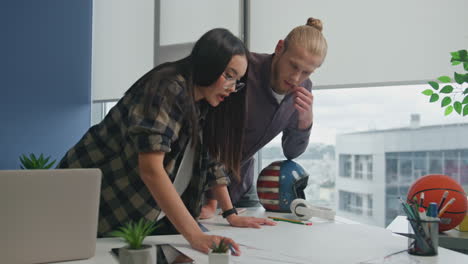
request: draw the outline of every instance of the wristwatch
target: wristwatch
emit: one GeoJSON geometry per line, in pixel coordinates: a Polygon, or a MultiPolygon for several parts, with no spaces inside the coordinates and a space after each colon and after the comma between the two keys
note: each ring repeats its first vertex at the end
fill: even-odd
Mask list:
{"type": "Polygon", "coordinates": [[[238,213],[235,207],[232,208],[223,212],[222,215],[223,218],[227,218],[229,216],[233,214],[236,214],[237,216],[238,213]]]}

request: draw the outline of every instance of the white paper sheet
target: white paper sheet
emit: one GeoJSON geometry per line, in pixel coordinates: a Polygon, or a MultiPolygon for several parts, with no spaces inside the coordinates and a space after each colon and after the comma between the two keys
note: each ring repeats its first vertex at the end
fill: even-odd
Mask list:
{"type": "MultiPolygon", "coordinates": [[[[356,224],[344,224],[322,223],[309,226],[293,224],[279,221],[277,226],[264,226],[260,229],[242,228],[231,228],[223,230],[217,230],[207,233],[230,237],[241,245],[242,256],[232,256],[232,263],[294,263],[298,264],[305,263],[358,263],[382,259],[386,256],[405,249],[407,245],[407,238],[395,236],[388,230],[372,226],[356,224]]],[[[198,263],[208,263],[208,256],[191,248],[187,241],[180,236],[176,236],[163,242],[171,244],[181,251],[194,259],[198,263]]]]}
{"type": "Polygon", "coordinates": [[[383,257],[406,248],[407,244],[406,238],[393,236],[390,231],[381,228],[364,225],[339,225],[331,223],[326,223],[309,226],[299,225],[283,222],[278,222],[278,226],[266,226],[260,229],[240,229],[219,230],[212,232],[215,234],[230,237],[240,244],[254,247],[260,249],[273,259],[280,259],[284,258],[293,259],[297,263],[356,263],[373,258],[383,257]]]}

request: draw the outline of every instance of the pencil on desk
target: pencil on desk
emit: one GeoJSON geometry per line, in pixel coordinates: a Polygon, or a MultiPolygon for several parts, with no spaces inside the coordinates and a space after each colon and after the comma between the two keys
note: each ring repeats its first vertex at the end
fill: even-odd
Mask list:
{"type": "Polygon", "coordinates": [[[438,217],[440,218],[448,208],[449,206],[455,202],[456,198],[451,198],[447,203],[439,212],[438,217]]]}
{"type": "Polygon", "coordinates": [[[232,245],[233,244],[229,244],[229,248],[231,251],[233,255],[237,255],[237,252],[232,245]]]}
{"type": "Polygon", "coordinates": [[[399,199],[399,200],[402,205],[404,211],[408,217],[408,218],[413,219],[414,219],[415,221],[416,217],[413,213],[412,210],[408,204],[404,201],[403,200],[400,196],[399,199]]]}
{"type": "Polygon", "coordinates": [[[420,201],[419,206],[422,207],[423,207],[424,199],[424,193],[423,191],[420,195],[420,201]]]}
{"type": "Polygon", "coordinates": [[[449,193],[448,191],[445,191],[442,197],[438,207],[439,208],[439,212],[440,212],[447,197],[449,193]]]}
{"type": "Polygon", "coordinates": [[[247,211],[245,208],[241,208],[237,210],[238,214],[239,214],[243,213],[247,211]]]}
{"type": "Polygon", "coordinates": [[[275,221],[280,221],[294,223],[296,224],[307,225],[309,226],[313,224],[310,222],[305,222],[298,220],[289,219],[285,218],[275,217],[270,216],[267,218],[269,218],[275,221]]]}

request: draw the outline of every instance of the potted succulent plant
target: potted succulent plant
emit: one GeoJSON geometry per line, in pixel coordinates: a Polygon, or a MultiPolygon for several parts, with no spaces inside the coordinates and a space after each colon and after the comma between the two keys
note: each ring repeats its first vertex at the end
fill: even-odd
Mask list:
{"type": "Polygon", "coordinates": [[[229,245],[224,242],[223,238],[218,245],[214,244],[213,245],[211,250],[209,253],[209,263],[212,264],[226,264],[230,263],[230,256],[229,245]]]}
{"type": "Polygon", "coordinates": [[[145,219],[141,219],[136,223],[132,221],[128,222],[124,225],[116,230],[109,233],[110,236],[119,237],[123,238],[127,244],[127,245],[119,249],[119,260],[120,264],[154,264],[156,261],[156,251],[153,245],[149,245],[143,244],[143,240],[154,231],[157,227],[153,221],[149,221],[145,219]]]}
{"type": "Polygon", "coordinates": [[[29,157],[24,154],[22,154],[19,158],[21,163],[20,168],[23,169],[50,169],[54,164],[56,160],[49,162],[50,158],[50,156],[46,158],[45,159],[43,154],[42,154],[38,157],[35,155],[31,153],[29,157]]]}

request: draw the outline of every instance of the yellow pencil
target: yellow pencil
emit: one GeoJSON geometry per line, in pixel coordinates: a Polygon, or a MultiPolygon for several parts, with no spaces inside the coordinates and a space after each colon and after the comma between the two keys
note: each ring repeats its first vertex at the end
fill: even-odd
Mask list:
{"type": "Polygon", "coordinates": [[[305,222],[298,220],[289,219],[285,218],[275,217],[269,216],[268,218],[272,219],[276,221],[281,221],[293,223],[304,225],[311,225],[313,224],[309,222],[305,222]]]}
{"type": "Polygon", "coordinates": [[[438,215],[439,219],[441,217],[443,213],[447,210],[450,205],[454,203],[456,199],[454,198],[455,197],[451,198],[447,204],[441,209],[438,215]]]}

